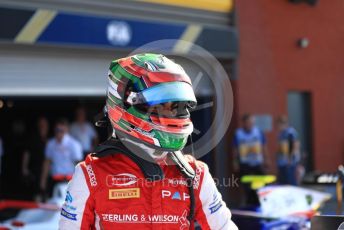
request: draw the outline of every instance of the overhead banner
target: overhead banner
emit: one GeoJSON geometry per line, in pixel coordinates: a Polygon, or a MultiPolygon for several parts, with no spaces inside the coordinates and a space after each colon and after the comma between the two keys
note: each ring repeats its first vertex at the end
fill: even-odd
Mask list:
{"type": "Polygon", "coordinates": [[[13,9],[0,7],[0,39],[23,44],[45,44],[69,46],[100,47],[120,48],[127,49],[134,49],[150,42],[165,39],[176,39],[176,44],[170,53],[175,53],[183,49],[178,49],[178,40],[186,40],[201,46],[217,56],[233,58],[237,56],[237,34],[235,29],[230,27],[220,27],[216,28],[195,24],[172,23],[112,17],[105,17],[42,9],[31,10],[27,9],[13,9]]]}
{"type": "Polygon", "coordinates": [[[228,13],[229,13],[233,11],[234,0],[194,0],[190,1],[180,0],[135,0],[138,1],[167,5],[175,6],[187,8],[199,9],[209,11],[228,13]]]}

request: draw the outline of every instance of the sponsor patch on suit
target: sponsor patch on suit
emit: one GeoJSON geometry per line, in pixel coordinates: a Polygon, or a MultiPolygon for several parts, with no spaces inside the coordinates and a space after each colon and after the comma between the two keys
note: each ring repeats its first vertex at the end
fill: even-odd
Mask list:
{"type": "Polygon", "coordinates": [[[126,189],[109,189],[109,198],[110,200],[115,199],[122,199],[135,198],[139,198],[140,196],[140,188],[130,188],[126,189]]]}

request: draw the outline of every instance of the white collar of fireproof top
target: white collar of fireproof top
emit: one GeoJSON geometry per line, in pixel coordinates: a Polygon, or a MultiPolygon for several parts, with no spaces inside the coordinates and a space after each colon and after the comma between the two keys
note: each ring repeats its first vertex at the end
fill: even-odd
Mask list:
{"type": "Polygon", "coordinates": [[[159,161],[167,157],[168,152],[161,152],[161,154],[157,155],[155,154],[157,150],[154,149],[142,143],[139,143],[127,138],[122,138],[120,139],[122,142],[126,142],[130,144],[134,145],[142,150],[155,160],[159,161]]]}

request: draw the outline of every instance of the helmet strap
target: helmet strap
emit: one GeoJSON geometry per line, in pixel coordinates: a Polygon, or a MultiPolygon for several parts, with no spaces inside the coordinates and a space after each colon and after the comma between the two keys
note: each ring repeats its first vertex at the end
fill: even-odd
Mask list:
{"type": "Polygon", "coordinates": [[[180,171],[187,180],[187,185],[189,190],[190,200],[190,212],[187,218],[190,222],[192,224],[194,218],[195,212],[195,198],[193,185],[194,183],[194,179],[196,175],[195,171],[191,166],[186,160],[183,155],[181,151],[174,151],[176,152],[171,152],[169,155],[170,159],[175,163],[180,171]]]}

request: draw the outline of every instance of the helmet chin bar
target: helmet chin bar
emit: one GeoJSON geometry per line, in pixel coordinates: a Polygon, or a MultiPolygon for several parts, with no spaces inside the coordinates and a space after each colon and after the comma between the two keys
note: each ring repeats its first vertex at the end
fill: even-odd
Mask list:
{"type": "Polygon", "coordinates": [[[128,134],[119,130],[115,129],[114,128],[114,133],[116,133],[117,138],[120,140],[124,138],[124,139],[128,139],[130,140],[146,146],[149,148],[156,150],[154,151],[167,152],[182,151],[182,149],[177,150],[173,149],[164,148],[156,146],[152,144],[142,141],[142,140],[128,134]]]}

